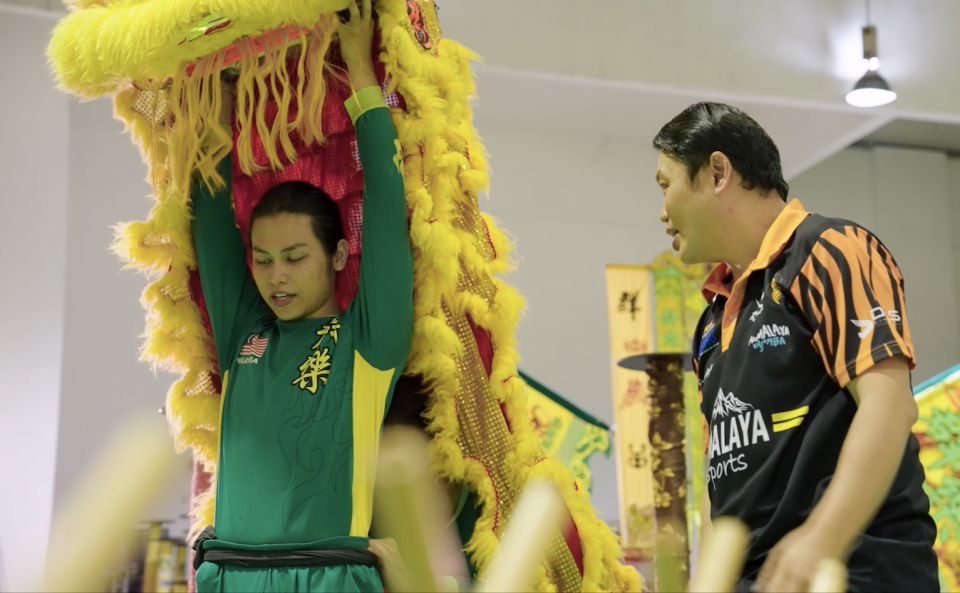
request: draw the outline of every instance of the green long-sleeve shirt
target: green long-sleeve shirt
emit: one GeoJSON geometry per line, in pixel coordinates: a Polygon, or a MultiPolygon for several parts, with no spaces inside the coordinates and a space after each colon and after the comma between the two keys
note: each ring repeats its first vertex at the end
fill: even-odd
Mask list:
{"type": "MultiPolygon", "coordinates": [[[[247,267],[244,248],[231,208],[230,159],[224,159],[219,170],[229,184],[213,194],[201,183],[194,192],[194,238],[202,285],[214,335],[223,382],[215,527],[218,538],[204,546],[264,550],[341,547],[365,548],[370,527],[375,466],[383,416],[408,353],[413,327],[412,260],[408,236],[400,144],[378,86],[360,90],[347,104],[354,122],[364,178],[362,244],[358,293],[348,308],[339,316],[297,321],[279,321],[262,299],[247,267]]],[[[278,590],[291,587],[301,590],[381,589],[375,570],[369,567],[303,567],[295,569],[258,569],[205,563],[197,577],[208,582],[201,590],[246,589],[278,590]]]]}

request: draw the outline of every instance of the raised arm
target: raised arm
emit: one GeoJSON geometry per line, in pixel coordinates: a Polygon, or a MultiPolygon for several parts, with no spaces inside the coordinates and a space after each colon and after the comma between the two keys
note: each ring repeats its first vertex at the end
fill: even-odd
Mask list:
{"type": "Polygon", "coordinates": [[[408,353],[413,328],[413,262],[409,240],[403,174],[403,155],[392,121],[374,72],[371,54],[372,26],[370,0],[350,4],[351,21],[341,29],[341,47],[354,92],[345,104],[354,124],[364,177],[361,253],[358,293],[349,313],[356,318],[356,346],[366,361],[376,368],[386,370],[402,366],[408,353]]]}
{"type": "Polygon", "coordinates": [[[199,179],[195,180],[191,194],[194,218],[192,228],[203,294],[213,331],[221,371],[227,369],[240,340],[245,337],[240,333],[257,317],[269,314],[269,310],[260,296],[246,264],[245,248],[232,210],[231,157],[225,157],[219,165],[218,171],[227,184],[223,187],[212,191],[199,179]]]}

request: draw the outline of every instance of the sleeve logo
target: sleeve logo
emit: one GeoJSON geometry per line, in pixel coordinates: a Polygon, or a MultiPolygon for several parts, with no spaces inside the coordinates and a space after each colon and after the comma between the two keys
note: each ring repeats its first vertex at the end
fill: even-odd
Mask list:
{"type": "Polygon", "coordinates": [[[902,318],[897,310],[890,310],[885,313],[882,307],[876,307],[870,310],[871,320],[851,320],[851,323],[860,329],[858,336],[861,340],[867,338],[872,332],[877,325],[884,325],[890,322],[900,325],[902,318]]]}

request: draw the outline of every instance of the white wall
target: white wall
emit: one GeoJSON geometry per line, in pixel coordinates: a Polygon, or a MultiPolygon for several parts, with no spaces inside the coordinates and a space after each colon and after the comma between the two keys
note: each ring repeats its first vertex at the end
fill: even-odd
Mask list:
{"type": "MultiPolygon", "coordinates": [[[[646,263],[671,246],[658,217],[663,198],[654,180],[658,155],[644,138],[636,142],[484,125],[482,112],[477,124],[489,152],[492,174],[489,200],[481,200],[480,208],[494,216],[503,228],[515,237],[519,269],[507,279],[527,298],[527,310],[518,327],[518,347],[522,358],[519,367],[587,412],[612,425],[613,420],[605,271],[607,263],[646,263]]],[[[614,521],[619,517],[614,457],[593,456],[590,462],[593,478],[592,499],[603,520],[614,521]]]]}
{"type": "MultiPolygon", "coordinates": [[[[145,219],[153,202],[146,197],[151,191],[138,150],[123,131],[124,125],[112,116],[112,101],[106,99],[85,103],[70,101],[70,200],[67,236],[66,311],[59,439],[56,468],[55,503],[60,505],[112,434],[127,417],[140,412],[153,412],[159,425],[167,421],[157,411],[164,406],[165,396],[174,376],[164,373],[153,374],[148,364],[138,360],[145,313],[138,300],[149,280],[134,271],[121,271],[121,261],[107,249],[113,240],[112,226],[121,221],[145,219]]],[[[158,504],[143,511],[142,519],[176,519],[189,508],[190,459],[186,454],[179,461],[178,472],[158,504]]],[[[55,525],[50,550],[83,538],[84,525],[55,525]]],[[[117,479],[122,481],[123,469],[118,467],[117,479]]],[[[182,530],[185,521],[176,526],[182,530]]]]}
{"type": "MultiPolygon", "coordinates": [[[[950,158],[948,161],[948,171],[951,200],[951,226],[953,230],[953,254],[955,269],[955,289],[958,296],[958,310],[960,310],[960,158],[950,158]]],[[[960,333],[960,327],[956,329],[960,333]]]]}
{"type": "Polygon", "coordinates": [[[913,377],[914,385],[960,362],[960,290],[957,283],[960,270],[960,226],[956,222],[960,216],[960,165],[942,152],[880,147],[872,149],[846,149],[791,182],[790,197],[799,199],[808,210],[829,216],[845,218],[858,222],[876,234],[892,252],[904,275],[909,323],[918,361],[913,377]],[[951,170],[954,182],[951,189],[951,170]]]}
{"type": "Polygon", "coordinates": [[[0,590],[22,591],[31,586],[31,576],[39,575],[45,559],[53,498],[65,303],[65,264],[67,219],[68,99],[54,89],[45,64],[44,51],[52,21],[0,13],[0,78],[4,88],[0,92],[0,275],[0,310],[4,335],[0,343],[0,590]]]}
{"type": "MultiPolygon", "coordinates": [[[[129,413],[162,408],[172,375],[154,376],[137,357],[145,316],[138,299],[147,279],[132,272],[120,273],[121,262],[107,250],[113,237],[109,227],[121,220],[144,219],[151,205],[147,199],[146,168],[118,121],[113,120],[110,100],[80,104],[56,90],[44,54],[53,19],[0,11],[0,53],[10,58],[0,62],[0,159],[0,300],[5,338],[0,341],[0,569],[0,590],[32,590],[43,570],[47,552],[64,544],[64,529],[71,529],[71,540],[83,540],[83,527],[52,525],[53,513],[105,442],[129,413]]],[[[143,512],[143,518],[175,519],[188,508],[190,461],[184,456],[160,503],[143,512]]],[[[123,479],[122,467],[117,470],[118,481],[123,479]]]]}

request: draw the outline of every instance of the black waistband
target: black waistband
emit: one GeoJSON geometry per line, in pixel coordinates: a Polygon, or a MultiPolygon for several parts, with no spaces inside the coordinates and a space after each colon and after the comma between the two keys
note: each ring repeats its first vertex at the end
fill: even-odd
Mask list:
{"type": "Polygon", "coordinates": [[[297,550],[273,552],[259,552],[223,549],[210,549],[203,552],[202,560],[208,562],[258,567],[279,566],[320,566],[351,565],[378,566],[378,557],[367,549],[343,548],[333,549],[297,550]]]}
{"type": "Polygon", "coordinates": [[[207,540],[216,540],[216,534],[211,526],[207,526],[196,539],[193,544],[195,553],[193,565],[197,570],[204,561],[216,563],[266,567],[273,566],[319,566],[354,565],[373,566],[379,569],[379,558],[367,549],[355,548],[305,549],[273,552],[237,550],[218,548],[205,550],[203,544],[207,540]]]}

